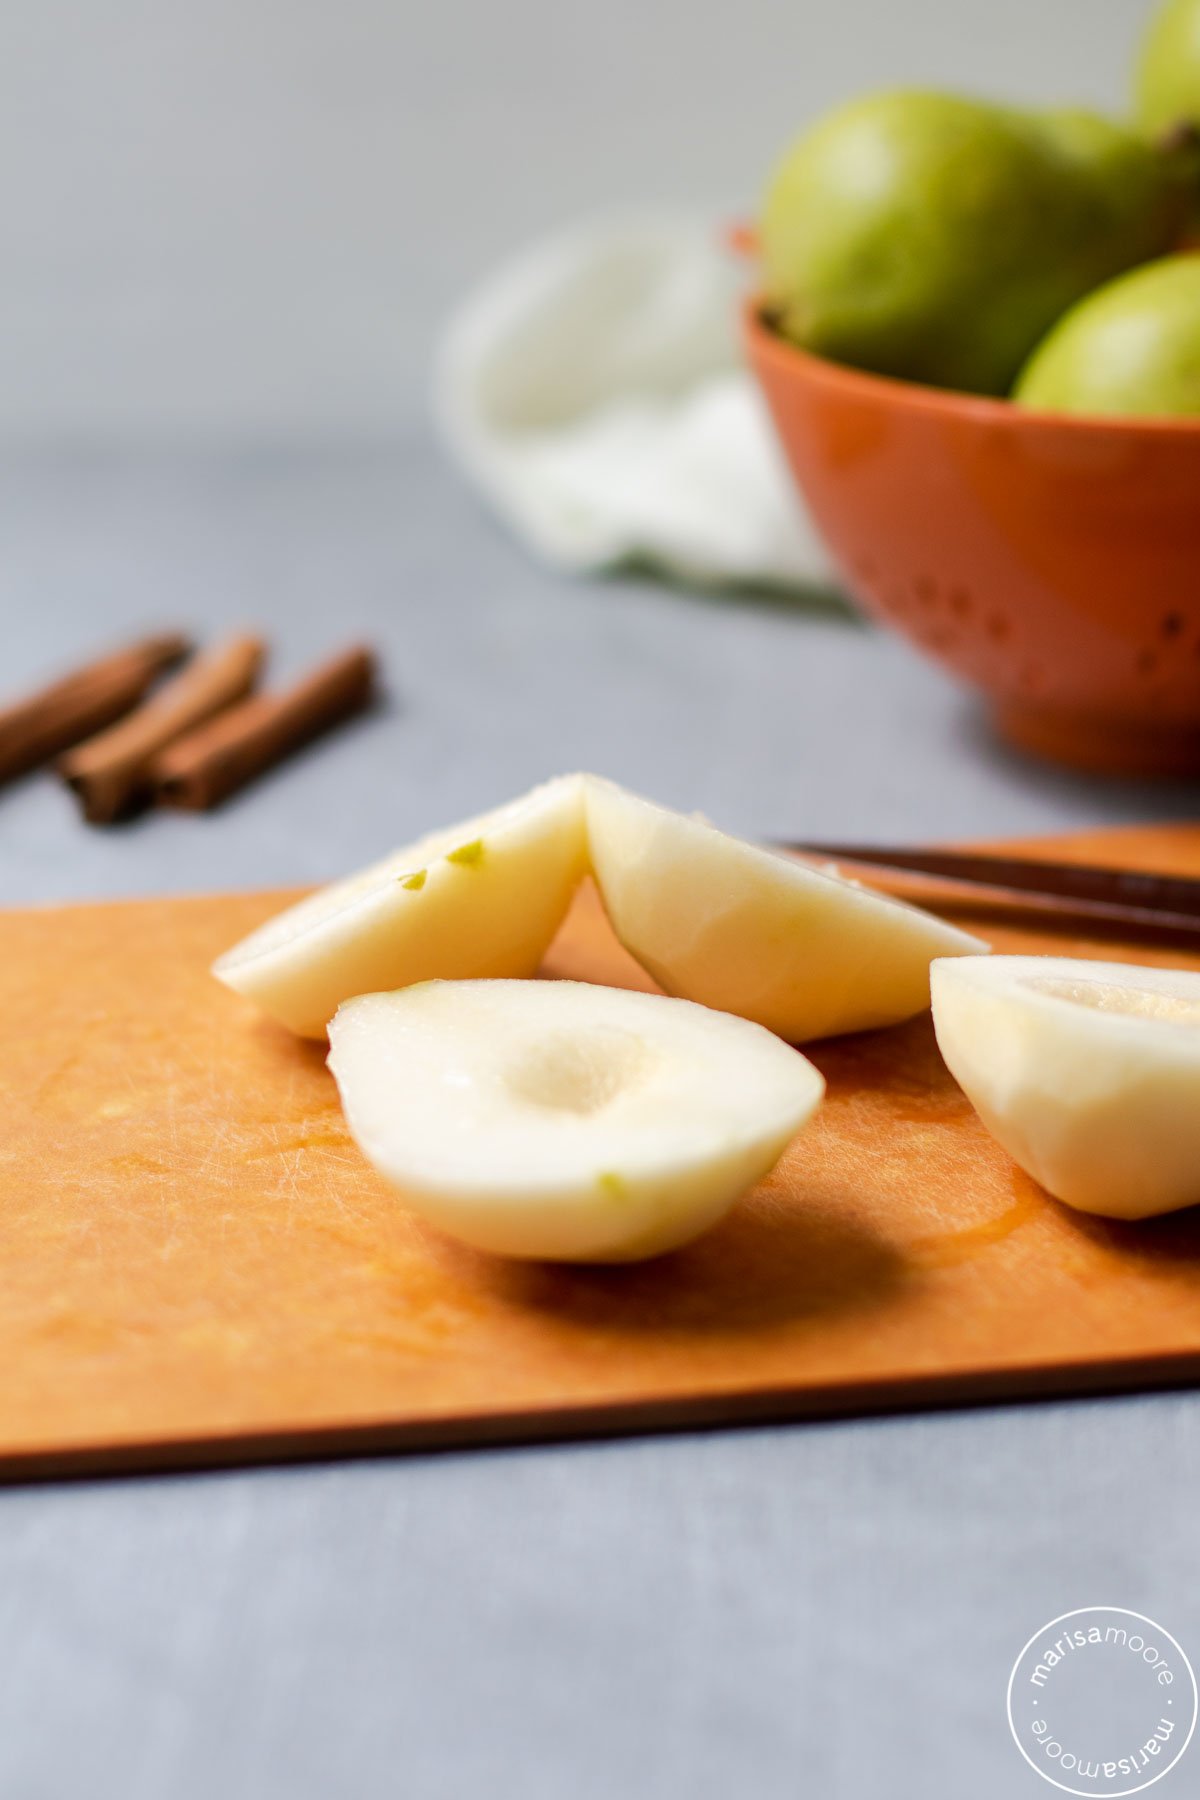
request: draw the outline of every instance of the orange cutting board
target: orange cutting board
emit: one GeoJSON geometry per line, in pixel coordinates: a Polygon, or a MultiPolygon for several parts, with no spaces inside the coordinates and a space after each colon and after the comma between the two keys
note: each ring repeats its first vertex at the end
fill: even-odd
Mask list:
{"type": "MultiPolygon", "coordinates": [[[[1051,1202],[986,1135],[940,1063],[928,1021],[821,1045],[812,1053],[830,1081],[828,1103],[770,1176],[704,1241],[649,1265],[597,1270],[509,1264],[457,1247],[413,1220],[350,1143],[320,1046],[293,1041],[208,977],[210,959],[287,898],[258,894],[23,911],[0,915],[0,1475],[218,1462],[805,1416],[987,1397],[1073,1393],[1191,1381],[1200,1373],[1200,1211],[1134,1227],[1086,1219],[1051,1202]]],[[[1200,874],[1200,828],[1163,827],[1039,845],[1044,853],[1200,874]]],[[[613,942],[593,894],[585,889],[548,962],[547,972],[650,986],[613,942]]],[[[982,923],[997,946],[1181,963],[1180,952],[1032,932],[997,914],[982,923]]]]}

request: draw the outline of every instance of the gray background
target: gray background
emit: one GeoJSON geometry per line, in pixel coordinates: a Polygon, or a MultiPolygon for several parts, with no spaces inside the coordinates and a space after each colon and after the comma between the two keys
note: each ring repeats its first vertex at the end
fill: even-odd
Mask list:
{"type": "MultiPolygon", "coordinates": [[[[0,793],[0,900],[31,901],[317,878],[567,766],[595,767],[748,831],[928,836],[1027,831],[1194,812],[1194,791],[1107,785],[1045,772],[997,750],[968,700],[900,645],[847,620],[666,592],[629,581],[573,587],[529,566],[438,462],[423,421],[423,366],[441,308],[497,252],[587,206],[645,195],[743,205],[764,159],[806,109],[866,81],[920,76],[1046,95],[1114,95],[1140,7],[1111,0],[664,4],[399,6],[46,0],[0,21],[0,612],[5,687],[144,621],[265,622],[286,668],[361,630],[386,652],[390,705],[210,819],[155,819],[109,834],[85,831],[47,779],[0,793]]],[[[379,1796],[664,1796],[1005,1797],[1048,1793],[1009,1743],[1003,1700],[1011,1660],[1038,1625],[1073,1606],[1115,1603],[1149,1614],[1200,1652],[1195,1541],[1200,1409],[1180,1396],[269,1472],[11,1490],[0,1495],[0,1783],[4,1799],[379,1796]]],[[[1161,1791],[1189,1791],[1187,1762],[1161,1791]]]]}
{"type": "Polygon", "coordinates": [[[279,435],[301,431],[392,436],[410,406],[439,316],[464,283],[528,236],[615,202],[691,200],[745,212],[773,156],[809,113],[866,86],[906,81],[951,83],[1029,99],[1118,101],[1146,0],[606,0],[60,0],[0,8],[0,432],[27,435],[279,435]]]}

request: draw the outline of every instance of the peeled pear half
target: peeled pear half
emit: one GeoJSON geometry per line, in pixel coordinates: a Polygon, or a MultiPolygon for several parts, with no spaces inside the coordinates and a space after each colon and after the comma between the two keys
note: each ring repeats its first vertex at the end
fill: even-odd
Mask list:
{"type": "Polygon", "coordinates": [[[756,1025],[676,999],[567,981],[437,981],[348,1000],[330,1022],[330,1061],[351,1133],[374,1168],[400,1188],[410,1209],[444,1231],[480,1249],[511,1257],[612,1263],[646,1258],[685,1244],[718,1221],[742,1192],[769,1170],[821,1101],[824,1079],[802,1055],[756,1025]]]}
{"type": "Polygon", "coordinates": [[[1119,1219],[1138,1219],[1200,1203],[1200,973],[1070,959],[998,956],[934,962],[932,973],[932,1007],[937,1039],[946,1063],[990,1131],[1018,1163],[1057,1199],[1080,1210],[1119,1219]]]}
{"type": "Polygon", "coordinates": [[[365,870],[322,889],[273,918],[218,959],[212,973],[297,1034],[320,1038],[339,1005],[353,995],[439,978],[531,976],[560,925],[586,868],[586,839],[581,777],[567,775],[491,812],[420,839],[365,870]]]}
{"type": "Polygon", "coordinates": [[[929,1004],[929,967],[932,959],[984,952],[987,944],[917,908],[892,900],[828,871],[727,835],[701,819],[678,814],[599,778],[585,777],[587,824],[592,866],[609,919],[619,940],[667,992],[756,1022],[792,1042],[885,1026],[917,1014],[929,1004]]]}

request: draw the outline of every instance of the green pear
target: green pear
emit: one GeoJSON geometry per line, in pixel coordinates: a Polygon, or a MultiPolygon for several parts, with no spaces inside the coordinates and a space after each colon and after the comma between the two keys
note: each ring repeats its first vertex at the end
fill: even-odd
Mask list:
{"type": "Polygon", "coordinates": [[[1121,126],[1079,109],[1034,113],[933,92],[900,90],[867,96],[835,111],[795,142],[769,183],[760,225],[767,312],[785,337],[823,356],[880,374],[986,394],[1005,394],[1029,352],[1060,314],[1099,283],[1174,246],[1188,212],[1197,179],[1192,148],[1152,144],[1121,126]]]}
{"type": "Polygon", "coordinates": [[[1200,0],[1168,0],[1155,13],[1142,44],[1135,80],[1136,112],[1145,131],[1156,134],[1187,124],[1200,126],[1200,0]]]}
{"type": "Polygon", "coordinates": [[[1035,351],[1020,376],[1012,397],[1022,404],[1047,410],[1106,415],[1159,416],[1200,416],[1200,253],[1172,256],[1128,272],[1082,300],[1061,319],[1035,351]]]}

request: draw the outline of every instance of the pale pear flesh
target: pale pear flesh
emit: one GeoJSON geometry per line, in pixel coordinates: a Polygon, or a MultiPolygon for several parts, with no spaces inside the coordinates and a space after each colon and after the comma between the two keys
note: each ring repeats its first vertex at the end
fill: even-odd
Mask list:
{"type": "Polygon", "coordinates": [[[325,887],[275,917],[221,957],[212,970],[219,979],[299,1035],[321,1038],[338,1005],[353,995],[437,978],[522,977],[533,974],[563,919],[586,868],[586,840],[581,778],[565,775],[494,811],[422,838],[363,871],[325,887]]]}
{"type": "Polygon", "coordinates": [[[934,963],[932,973],[933,1019],[942,1057],[988,1129],[1021,1167],[1057,1199],[1078,1210],[1118,1219],[1139,1219],[1200,1203],[1200,973],[1062,958],[1001,956],[934,963]]]}
{"type": "Polygon", "coordinates": [[[610,923],[622,944],[668,993],[755,1021],[792,1043],[894,1024],[925,1010],[929,1003],[929,965],[934,958],[985,952],[986,943],[919,909],[882,896],[832,872],[727,835],[703,820],[671,811],[598,777],[585,777],[588,839],[593,870],[610,923]]]}
{"type": "Polygon", "coordinates": [[[590,1262],[636,1261],[679,1247],[714,1225],[746,1190],[769,1171],[823,1098],[824,1079],[804,1057],[758,1026],[677,999],[569,981],[441,981],[347,1000],[330,1023],[330,1062],[352,1136],[376,1171],[399,1189],[407,1207],[426,1221],[478,1249],[509,1257],[590,1262]]]}

